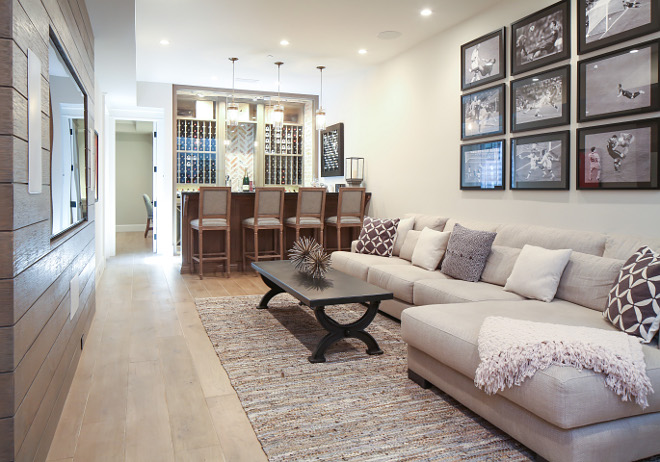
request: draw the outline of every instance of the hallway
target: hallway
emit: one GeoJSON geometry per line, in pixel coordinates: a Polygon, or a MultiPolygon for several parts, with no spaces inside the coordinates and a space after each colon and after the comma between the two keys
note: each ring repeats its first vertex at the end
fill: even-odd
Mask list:
{"type": "Polygon", "coordinates": [[[107,260],[107,265],[97,289],[96,313],[48,455],[48,461],[88,462],[94,461],[260,461],[266,458],[224,370],[221,366],[196,312],[194,298],[265,293],[266,286],[251,274],[234,274],[230,280],[210,275],[202,281],[195,275],[180,275],[179,260],[151,254],[151,241],[138,232],[117,234],[117,256],[107,260]]]}

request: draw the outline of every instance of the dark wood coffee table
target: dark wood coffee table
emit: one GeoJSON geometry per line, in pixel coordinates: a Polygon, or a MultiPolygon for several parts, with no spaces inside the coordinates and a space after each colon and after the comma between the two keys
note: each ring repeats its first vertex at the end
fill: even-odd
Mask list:
{"type": "Polygon", "coordinates": [[[324,279],[316,280],[297,271],[289,260],[279,261],[255,262],[251,265],[260,275],[263,281],[270,289],[261,300],[258,309],[267,309],[269,301],[277,294],[287,292],[297,299],[303,304],[313,309],[319,324],[329,332],[321,339],[312,355],[308,358],[311,363],[325,362],[325,352],[333,344],[343,338],[355,338],[364,342],[367,346],[366,354],[375,355],[383,353],[373,336],[365,331],[376,315],[381,301],[394,298],[392,293],[336,270],[330,270],[324,279]],[[359,320],[348,324],[340,324],[325,313],[326,306],[359,302],[368,309],[359,320]]]}

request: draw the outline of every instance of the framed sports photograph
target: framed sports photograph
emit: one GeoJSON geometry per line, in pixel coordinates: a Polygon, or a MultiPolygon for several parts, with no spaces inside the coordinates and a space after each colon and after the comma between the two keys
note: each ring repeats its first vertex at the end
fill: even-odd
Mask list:
{"type": "Polygon", "coordinates": [[[581,54],[655,32],[660,31],[660,6],[656,0],[578,0],[578,53],[581,54]]]}
{"type": "Polygon", "coordinates": [[[503,28],[478,38],[461,46],[461,90],[466,90],[492,82],[504,78],[506,66],[505,59],[505,28],[503,28]]]}
{"type": "Polygon", "coordinates": [[[461,139],[466,140],[504,134],[505,130],[505,84],[500,84],[495,86],[467,94],[461,95],[461,139]]]}
{"type": "Polygon", "coordinates": [[[660,119],[656,118],[578,129],[577,134],[577,189],[659,189],[658,138],[660,119]]]}
{"type": "Polygon", "coordinates": [[[512,24],[511,29],[512,33],[511,44],[511,74],[514,75],[556,62],[570,58],[570,4],[569,0],[564,0],[526,17],[512,24]]]}
{"type": "Polygon", "coordinates": [[[570,67],[568,65],[520,79],[511,82],[511,131],[516,132],[565,125],[570,122],[570,67]]]}
{"type": "Polygon", "coordinates": [[[578,121],[581,122],[660,110],[660,93],[658,89],[659,74],[658,57],[659,46],[657,41],[635,45],[578,62],[579,69],[578,80],[579,89],[578,108],[578,121]]]}
{"type": "Polygon", "coordinates": [[[493,141],[473,144],[461,145],[461,165],[460,190],[504,190],[504,140],[493,141]]]}
{"type": "Polygon", "coordinates": [[[544,190],[569,190],[569,154],[570,130],[515,138],[511,138],[510,157],[511,172],[510,173],[511,189],[544,190]]]}

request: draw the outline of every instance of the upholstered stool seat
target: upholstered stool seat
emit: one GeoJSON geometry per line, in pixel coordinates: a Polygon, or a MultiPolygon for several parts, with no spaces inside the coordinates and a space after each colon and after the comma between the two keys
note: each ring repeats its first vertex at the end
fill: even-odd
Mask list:
{"type": "MultiPolygon", "coordinates": [[[[335,227],[337,231],[337,246],[336,250],[350,250],[350,240],[348,246],[342,248],[341,243],[341,230],[345,228],[348,229],[360,229],[363,223],[365,203],[365,188],[360,188],[347,187],[339,189],[339,193],[337,209],[337,216],[328,217],[325,221],[326,226],[331,227],[335,227]]],[[[326,250],[328,248],[326,243],[326,250]]]]}
{"type": "Polygon", "coordinates": [[[326,188],[311,188],[299,188],[296,216],[287,218],[285,224],[289,228],[294,228],[296,232],[296,240],[299,239],[301,229],[312,229],[314,233],[319,232],[318,242],[322,244],[324,236],[324,225],[323,221],[325,209],[326,188]]]}
{"type": "Polygon", "coordinates": [[[280,188],[256,188],[255,197],[254,216],[247,218],[242,221],[242,237],[243,269],[245,272],[248,268],[248,260],[257,261],[267,259],[284,259],[284,219],[283,215],[284,207],[284,200],[285,188],[280,188]],[[260,251],[259,234],[260,230],[273,230],[273,250],[268,250],[260,251]],[[252,252],[247,250],[247,242],[246,233],[248,229],[251,229],[253,234],[253,248],[252,252]],[[279,241],[279,252],[277,249],[276,241],[279,241]]]}
{"type": "Polygon", "coordinates": [[[227,187],[200,187],[199,194],[199,217],[190,221],[190,242],[192,270],[194,271],[194,263],[198,262],[199,277],[203,280],[203,267],[205,262],[215,261],[224,262],[226,277],[230,276],[230,221],[231,189],[227,187]],[[224,252],[205,253],[203,248],[204,233],[219,231],[225,232],[224,252]],[[194,238],[195,230],[198,237],[197,255],[195,253],[194,238]]]}
{"type": "MultiPolygon", "coordinates": [[[[309,217],[301,217],[299,223],[301,225],[322,225],[322,223],[321,219],[317,218],[309,217]]],[[[286,225],[295,225],[297,222],[297,217],[290,217],[286,219],[286,225]]]]}

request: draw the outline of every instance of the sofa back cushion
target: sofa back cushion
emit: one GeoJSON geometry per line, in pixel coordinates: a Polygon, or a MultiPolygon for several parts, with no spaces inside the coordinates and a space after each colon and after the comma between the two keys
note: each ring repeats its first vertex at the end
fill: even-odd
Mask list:
{"type": "Polygon", "coordinates": [[[436,231],[444,231],[445,226],[448,220],[448,218],[438,216],[421,214],[410,213],[405,215],[405,218],[414,217],[415,224],[413,230],[421,231],[425,228],[429,228],[436,231]]]}
{"type": "Polygon", "coordinates": [[[606,309],[609,291],[614,283],[624,262],[623,260],[600,257],[579,252],[573,252],[561,278],[555,297],[602,312],[606,309]]]}
{"type": "Polygon", "coordinates": [[[484,231],[493,232],[497,232],[500,225],[497,223],[484,222],[471,220],[458,219],[454,218],[449,218],[446,223],[444,231],[452,232],[456,224],[459,223],[464,227],[468,228],[472,230],[484,231]]]}
{"type": "Polygon", "coordinates": [[[604,252],[607,235],[594,232],[569,230],[523,224],[503,224],[498,229],[494,245],[521,248],[527,244],[548,249],[564,249],[569,248],[577,252],[601,256],[604,252]]]}
{"type": "Polygon", "coordinates": [[[635,236],[611,234],[607,236],[606,246],[603,255],[604,257],[617,259],[626,260],[641,247],[648,246],[653,249],[660,249],[660,238],[656,237],[654,238],[635,236]]]}
{"type": "Polygon", "coordinates": [[[400,252],[400,258],[408,261],[412,261],[412,256],[417,243],[419,238],[421,234],[421,231],[414,230],[410,230],[407,234],[403,245],[400,252]]]}
{"type": "Polygon", "coordinates": [[[481,280],[488,283],[503,286],[506,284],[507,279],[511,274],[516,261],[521,251],[520,248],[509,247],[493,245],[482,274],[481,280]]]}

